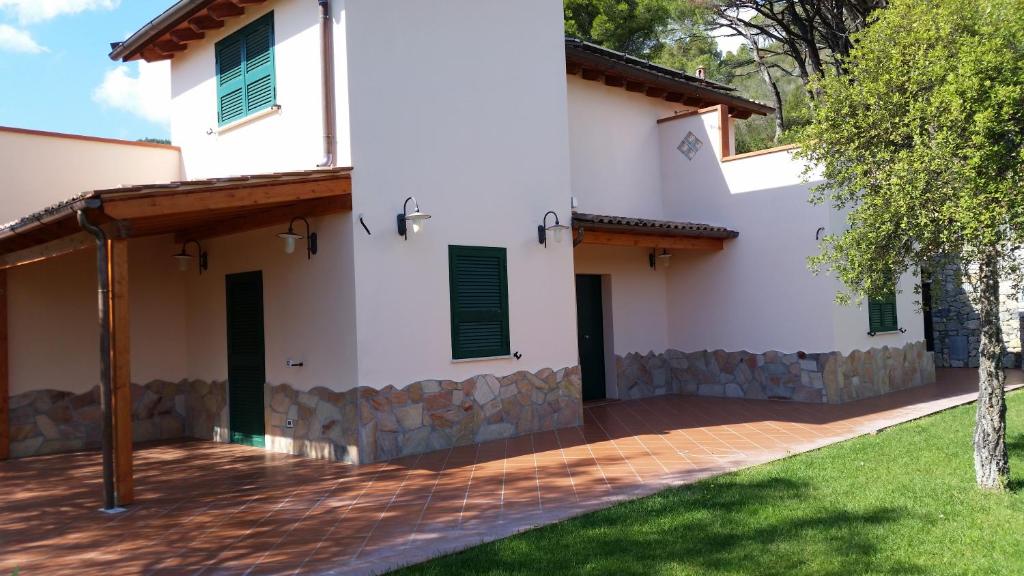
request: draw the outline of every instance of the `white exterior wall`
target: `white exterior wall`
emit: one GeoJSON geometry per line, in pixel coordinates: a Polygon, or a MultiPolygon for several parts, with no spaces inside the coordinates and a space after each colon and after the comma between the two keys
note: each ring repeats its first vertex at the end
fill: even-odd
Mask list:
{"type": "Polygon", "coordinates": [[[209,256],[209,270],[200,276],[194,268],[185,274],[187,309],[188,378],[209,381],[227,380],[227,350],[225,294],[225,275],[259,270],[263,272],[266,381],[272,384],[291,384],[295,389],[306,390],[319,386],[341,391],[356,387],[355,321],[351,253],[351,216],[345,214],[310,219],[312,230],[318,233],[319,253],[307,261],[304,242],[300,241],[294,254],[284,254],[282,240],[276,236],[286,227],[278,226],[210,240],[202,243],[209,256]],[[288,359],[304,363],[304,367],[286,367],[288,359]]]}
{"type": "Polygon", "coordinates": [[[631,353],[664,352],[668,347],[668,318],[666,314],[668,303],[667,281],[671,268],[652,270],[649,265],[649,250],[640,248],[581,245],[575,251],[575,273],[608,276],[602,296],[604,306],[611,306],[612,316],[612,326],[605,326],[606,348],[610,337],[613,344],[612,349],[617,356],[631,353]]]}
{"type": "Polygon", "coordinates": [[[355,232],[355,270],[360,384],[377,388],[389,385],[402,386],[428,378],[460,379],[479,374],[508,374],[519,371],[577,365],[571,242],[553,244],[546,249],[537,243],[536,228],[546,210],[557,210],[563,223],[571,216],[562,5],[558,0],[522,0],[512,9],[502,0],[347,0],[346,10],[354,174],[354,215],[362,214],[374,235],[355,232]],[[511,350],[523,358],[452,362],[447,247],[452,244],[506,247],[508,263],[511,350]],[[424,231],[405,242],[396,232],[396,218],[407,196],[416,196],[422,209],[433,215],[424,231]],[[494,36],[495,21],[528,43],[494,36]]]}
{"type": "Polygon", "coordinates": [[[764,351],[848,352],[884,346],[899,346],[923,339],[923,319],[913,305],[913,279],[906,277],[900,285],[903,292],[898,301],[898,316],[908,333],[867,336],[867,312],[863,309],[839,306],[833,301],[840,284],[828,275],[812,275],[806,258],[819,252],[815,235],[820,226],[831,233],[840,222],[828,206],[814,206],[808,203],[810,189],[816,182],[803,182],[803,167],[786,151],[721,162],[718,113],[708,113],[662,123],[661,158],[666,197],[666,218],[673,220],[688,220],[724,226],[740,231],[740,238],[727,242],[724,252],[708,255],[679,255],[680,265],[670,270],[670,341],[673,347],[686,351],[709,349],[764,351]],[[707,145],[691,162],[675,148],[690,130],[707,145]]]}
{"type": "Polygon", "coordinates": [[[671,115],[684,106],[640,95],[575,76],[567,76],[570,149],[573,194],[579,202],[578,211],[588,213],[653,218],[662,218],[664,211],[659,154],[660,140],[657,120],[671,115]]]}
{"type": "Polygon", "coordinates": [[[32,133],[0,128],[0,171],[4,182],[0,189],[0,225],[13,221],[52,205],[88,191],[131,184],[163,183],[180,179],[180,153],[176,147],[130,142],[123,142],[49,133],[32,133]]]}
{"type": "MultiPolygon", "coordinates": [[[[51,389],[80,393],[88,390],[99,383],[99,339],[96,292],[97,286],[95,249],[89,249],[8,270],[8,328],[10,352],[10,391],[12,395],[34,390],[51,389]]],[[[129,307],[131,315],[131,365],[133,382],[144,383],[156,380],[176,381],[186,377],[185,284],[171,255],[176,251],[169,236],[130,241],[129,247],[129,307]]]]}
{"type": "MultiPolygon", "coordinates": [[[[185,173],[188,179],[265,173],[315,168],[323,156],[322,105],[319,12],[317,4],[309,0],[278,0],[248,7],[244,16],[228,19],[224,28],[207,32],[205,40],[190,43],[188,50],[176,55],[172,63],[172,142],[182,147],[185,173]],[[218,131],[215,55],[215,43],[271,11],[274,12],[275,56],[275,74],[279,111],[224,132],[208,134],[210,130],[218,131]]],[[[336,91],[339,142],[337,164],[343,166],[351,165],[348,135],[344,2],[334,2],[336,91]]]]}

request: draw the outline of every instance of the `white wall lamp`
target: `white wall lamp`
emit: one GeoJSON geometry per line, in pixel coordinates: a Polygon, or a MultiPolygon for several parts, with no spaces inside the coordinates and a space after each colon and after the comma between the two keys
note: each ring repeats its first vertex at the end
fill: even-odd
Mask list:
{"type": "Polygon", "coordinates": [[[196,245],[196,253],[198,257],[198,271],[200,275],[208,269],[208,256],[198,241],[194,240],[188,240],[182,244],[181,251],[173,256],[178,261],[178,267],[181,272],[186,272],[189,268],[192,262],[196,257],[187,252],[187,247],[191,244],[196,245]]]}
{"type": "Polygon", "coordinates": [[[539,243],[547,247],[548,234],[549,232],[556,243],[561,243],[562,239],[562,233],[570,226],[562,225],[556,212],[552,211],[548,211],[544,216],[542,220],[542,224],[538,226],[538,237],[539,243]],[[554,216],[555,221],[551,226],[547,225],[547,220],[549,215],[554,216]]]}
{"type": "Polygon", "coordinates": [[[284,248],[286,254],[294,254],[297,240],[306,239],[306,245],[307,259],[311,259],[312,255],[317,254],[318,248],[317,233],[310,231],[310,225],[307,219],[303,217],[296,217],[291,220],[287,231],[279,234],[277,236],[285,241],[284,248]],[[306,232],[305,236],[299,234],[294,231],[294,222],[301,221],[305,224],[306,232]]]}
{"type": "Polygon", "coordinates": [[[652,250],[649,255],[649,265],[652,270],[656,270],[659,266],[665,269],[670,268],[671,262],[672,254],[667,251],[667,249],[662,249],[661,253],[657,253],[657,250],[652,250]]]}
{"type": "Polygon", "coordinates": [[[415,234],[419,232],[424,225],[426,220],[430,219],[431,215],[421,212],[418,202],[414,197],[411,196],[405,200],[403,207],[403,213],[397,215],[397,222],[398,234],[408,240],[408,236],[409,228],[415,234]],[[408,210],[410,201],[414,206],[414,210],[410,213],[408,210]]]}

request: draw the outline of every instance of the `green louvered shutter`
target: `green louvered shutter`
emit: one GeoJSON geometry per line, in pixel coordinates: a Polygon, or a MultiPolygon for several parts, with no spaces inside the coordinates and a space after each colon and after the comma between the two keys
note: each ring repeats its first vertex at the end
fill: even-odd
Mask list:
{"type": "Polygon", "coordinates": [[[245,84],[243,71],[244,39],[236,34],[216,44],[217,78],[218,118],[221,125],[237,120],[245,116],[245,84]]]}
{"type": "Polygon", "coordinates": [[[215,48],[217,75],[218,118],[220,126],[272,107],[276,102],[276,87],[275,78],[273,13],[269,13],[217,43],[215,48]]]}
{"type": "Polygon", "coordinates": [[[246,114],[250,114],[269,108],[275,103],[274,52],[273,23],[272,14],[269,14],[243,29],[246,49],[245,74],[246,106],[246,114]]]}
{"type": "Polygon", "coordinates": [[[895,295],[879,299],[869,299],[868,307],[869,315],[869,331],[873,333],[880,333],[897,331],[899,329],[895,295]]]}
{"type": "Polygon", "coordinates": [[[504,248],[449,246],[449,257],[452,337],[452,359],[482,358],[510,355],[507,274],[507,254],[504,248]]]}

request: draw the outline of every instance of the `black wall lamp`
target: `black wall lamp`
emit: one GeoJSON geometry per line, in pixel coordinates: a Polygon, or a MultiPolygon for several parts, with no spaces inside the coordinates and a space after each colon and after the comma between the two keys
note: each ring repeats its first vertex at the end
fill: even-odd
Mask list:
{"type": "Polygon", "coordinates": [[[285,241],[285,253],[290,254],[294,253],[296,246],[296,241],[306,239],[307,259],[311,259],[311,256],[317,254],[318,248],[317,238],[317,233],[311,232],[310,225],[307,219],[303,217],[296,217],[291,220],[287,231],[277,235],[285,241]],[[305,236],[299,234],[294,231],[294,222],[301,221],[305,224],[306,232],[305,236]]]}
{"type": "Polygon", "coordinates": [[[649,255],[649,265],[652,270],[657,270],[659,262],[662,268],[669,268],[671,263],[672,254],[667,251],[667,249],[662,249],[661,254],[657,253],[657,250],[652,250],[649,255]]]}
{"type": "Polygon", "coordinates": [[[431,215],[421,212],[418,202],[414,197],[410,196],[405,201],[403,205],[403,212],[397,215],[397,224],[398,234],[408,240],[409,227],[414,234],[419,232],[422,228],[426,220],[431,218],[431,215]],[[408,209],[410,201],[414,206],[414,211],[410,213],[408,209]]]}
{"type": "Polygon", "coordinates": [[[556,212],[552,211],[548,211],[544,216],[542,220],[542,224],[538,226],[538,237],[539,243],[547,247],[547,238],[549,231],[556,243],[562,242],[562,232],[569,229],[570,226],[562,225],[556,212]],[[547,220],[549,215],[555,218],[554,224],[547,226],[547,220]]]}
{"type": "Polygon", "coordinates": [[[198,257],[198,269],[200,276],[208,267],[208,256],[198,241],[194,240],[188,240],[182,244],[181,251],[173,256],[178,262],[178,267],[181,272],[186,272],[195,257],[187,252],[187,247],[191,244],[196,245],[196,253],[198,257]]]}

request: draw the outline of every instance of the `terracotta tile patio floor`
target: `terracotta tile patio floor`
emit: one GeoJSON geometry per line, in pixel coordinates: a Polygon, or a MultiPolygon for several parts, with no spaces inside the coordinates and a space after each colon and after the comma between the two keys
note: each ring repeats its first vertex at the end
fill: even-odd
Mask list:
{"type": "MultiPolygon", "coordinates": [[[[194,441],[145,447],[136,451],[136,504],[124,513],[109,515],[97,511],[100,500],[99,454],[83,453],[0,462],[0,575],[20,565],[22,574],[214,574],[375,573],[572,516],[680,484],[820,447],[974,400],[977,374],[972,370],[940,370],[939,383],[840,406],[673,396],[587,406],[584,427],[548,432],[359,467],[267,453],[259,449],[194,441]]],[[[1024,377],[1018,370],[1008,372],[1008,386],[1021,387],[1024,377]]]]}

